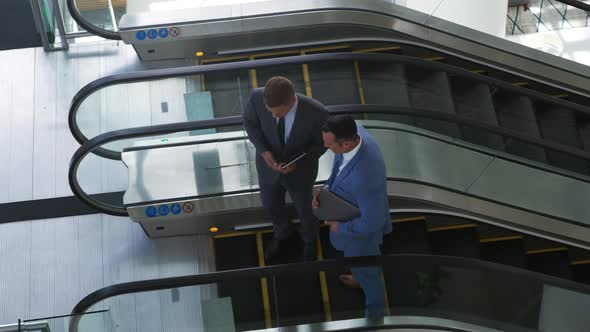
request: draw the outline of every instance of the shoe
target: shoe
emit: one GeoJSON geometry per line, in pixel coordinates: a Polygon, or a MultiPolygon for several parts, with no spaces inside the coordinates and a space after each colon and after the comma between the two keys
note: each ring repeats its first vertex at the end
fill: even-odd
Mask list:
{"type": "Polygon", "coordinates": [[[281,243],[279,240],[273,238],[272,240],[267,247],[265,251],[264,257],[266,265],[267,264],[272,264],[272,262],[278,255],[280,251],[281,243]]]}
{"type": "Polygon", "coordinates": [[[360,284],[358,282],[353,276],[352,274],[343,274],[338,276],[338,280],[343,284],[351,288],[355,288],[356,289],[360,288],[360,284]]]}
{"type": "Polygon", "coordinates": [[[316,260],[317,258],[317,253],[316,246],[313,244],[305,244],[303,250],[303,261],[306,262],[311,262],[316,260]]]}

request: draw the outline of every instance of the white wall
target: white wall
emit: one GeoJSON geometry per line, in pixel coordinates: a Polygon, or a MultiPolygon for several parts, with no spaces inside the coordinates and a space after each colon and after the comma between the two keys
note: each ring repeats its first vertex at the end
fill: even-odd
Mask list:
{"type": "Polygon", "coordinates": [[[590,65],[590,28],[584,27],[580,28],[574,28],[536,33],[510,36],[506,37],[508,40],[561,57],[586,65],[590,65]]]}
{"type": "MultiPolygon", "coordinates": [[[[77,302],[90,293],[108,285],[130,281],[204,273],[213,270],[214,265],[211,245],[208,238],[195,236],[153,240],[146,236],[140,226],[129,219],[97,214],[84,216],[0,224],[0,325],[15,323],[19,319],[69,314],[77,302]]],[[[1,203],[72,195],[67,180],[68,164],[73,153],[79,146],[70,133],[67,123],[68,109],[74,95],[87,83],[107,75],[141,69],[175,65],[171,62],[142,64],[131,47],[111,41],[73,45],[68,52],[45,53],[42,48],[5,51],[0,53],[0,199],[1,203]]],[[[83,116],[95,133],[127,127],[179,121],[186,118],[184,107],[172,107],[163,115],[159,103],[166,101],[173,105],[184,98],[182,91],[174,94],[164,92],[180,90],[185,81],[171,80],[164,82],[140,83],[131,87],[112,87],[85,102],[83,116]]],[[[172,309],[170,290],[115,299],[98,307],[110,309],[120,331],[160,331],[163,324],[177,332],[190,325],[191,330],[198,330],[201,298],[209,298],[211,289],[180,289],[178,305],[188,310],[183,313],[172,309]],[[190,317],[178,317],[189,311],[190,317]]],[[[92,158],[80,167],[85,188],[98,192],[124,189],[126,182],[126,169],[119,163],[92,158]]],[[[191,63],[179,62],[183,67],[191,63]]]]}
{"type": "Polygon", "coordinates": [[[403,5],[409,8],[420,11],[451,22],[466,26],[473,29],[501,37],[505,36],[507,10],[508,6],[508,0],[406,0],[396,1],[397,4],[403,5]]]}

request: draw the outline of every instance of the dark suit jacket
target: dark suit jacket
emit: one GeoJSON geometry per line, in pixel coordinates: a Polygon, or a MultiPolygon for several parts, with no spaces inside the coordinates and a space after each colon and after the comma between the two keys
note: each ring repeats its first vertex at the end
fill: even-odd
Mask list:
{"type": "Polygon", "coordinates": [[[280,181],[282,174],[269,168],[262,157],[262,153],[270,150],[277,162],[286,162],[296,157],[302,153],[307,152],[306,156],[296,162],[297,169],[284,177],[291,187],[305,188],[313,184],[317,176],[318,164],[318,159],[325,151],[321,129],[328,114],[324,106],[316,100],[297,94],[298,102],[297,111],[289,137],[283,150],[279,140],[276,120],[266,108],[263,101],[263,87],[253,91],[243,113],[244,125],[250,140],[256,149],[256,162],[258,174],[259,184],[275,184],[280,181]]]}

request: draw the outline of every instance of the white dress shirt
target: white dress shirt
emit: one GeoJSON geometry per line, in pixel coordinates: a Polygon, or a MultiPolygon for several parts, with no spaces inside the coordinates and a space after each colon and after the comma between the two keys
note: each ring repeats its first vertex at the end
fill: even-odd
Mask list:
{"type": "Polygon", "coordinates": [[[344,168],[354,157],[358,152],[361,146],[362,142],[362,137],[359,136],[360,140],[358,145],[352,150],[348,152],[343,154],[343,159],[342,163],[339,168],[337,176],[344,168]]]}

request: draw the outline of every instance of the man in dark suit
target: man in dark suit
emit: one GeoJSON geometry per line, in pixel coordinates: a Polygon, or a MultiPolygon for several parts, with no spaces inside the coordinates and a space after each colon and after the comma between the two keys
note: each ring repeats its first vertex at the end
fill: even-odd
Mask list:
{"type": "MultiPolygon", "coordinates": [[[[381,153],[377,144],[364,128],[356,124],[353,118],[347,115],[329,117],[323,128],[323,137],[326,147],[334,152],[335,156],[331,175],[326,184],[329,190],[338,196],[358,207],[361,213],[359,217],[344,222],[330,221],[325,221],[330,227],[330,239],[332,244],[337,250],[342,251],[345,257],[381,255],[380,248],[384,235],[393,231],[389,213],[389,206],[386,183],[386,167],[381,153]]],[[[351,268],[352,275],[341,275],[339,280],[349,285],[360,285],[364,292],[366,301],[366,317],[372,319],[381,319],[384,314],[384,289],[380,267],[351,268]]],[[[317,208],[321,204],[316,193],[313,200],[313,207],[317,208]]]]}
{"type": "Polygon", "coordinates": [[[294,230],[286,212],[285,203],[285,193],[288,192],[293,202],[301,223],[301,234],[304,244],[303,257],[304,261],[314,260],[316,256],[316,243],[319,225],[311,210],[312,192],[318,170],[318,159],[325,152],[321,129],[327,117],[327,111],[322,104],[312,99],[296,93],[292,82],[283,77],[272,77],[264,87],[253,91],[243,113],[244,125],[250,140],[256,149],[256,163],[262,204],[269,213],[273,221],[274,236],[265,253],[265,260],[270,261],[279,253],[284,242],[294,230]],[[287,167],[283,167],[287,162],[306,152],[304,157],[287,167]]]}

